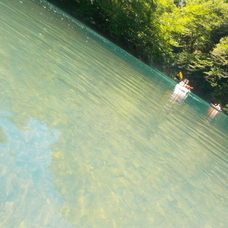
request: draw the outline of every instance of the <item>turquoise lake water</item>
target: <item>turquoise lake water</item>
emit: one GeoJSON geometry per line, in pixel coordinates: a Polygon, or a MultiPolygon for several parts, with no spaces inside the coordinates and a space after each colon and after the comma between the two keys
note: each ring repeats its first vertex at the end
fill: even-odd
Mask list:
{"type": "Polygon", "coordinates": [[[85,26],[44,1],[16,0],[0,0],[0,146],[0,228],[7,228],[158,228],[209,228],[228,227],[228,151],[227,147],[228,137],[228,119],[225,114],[216,112],[204,101],[192,93],[188,94],[175,90],[176,83],[160,72],[145,65],[85,26]]]}

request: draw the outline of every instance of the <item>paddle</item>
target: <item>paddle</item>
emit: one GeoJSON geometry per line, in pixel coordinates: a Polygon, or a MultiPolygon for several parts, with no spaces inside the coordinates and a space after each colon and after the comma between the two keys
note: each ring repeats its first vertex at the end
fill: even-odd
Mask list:
{"type": "Polygon", "coordinates": [[[181,72],[178,73],[179,79],[183,79],[184,77],[183,73],[181,72]]]}
{"type": "Polygon", "coordinates": [[[177,73],[176,77],[178,80],[182,80],[184,77],[182,72],[178,72],[180,73],[177,73]]]}

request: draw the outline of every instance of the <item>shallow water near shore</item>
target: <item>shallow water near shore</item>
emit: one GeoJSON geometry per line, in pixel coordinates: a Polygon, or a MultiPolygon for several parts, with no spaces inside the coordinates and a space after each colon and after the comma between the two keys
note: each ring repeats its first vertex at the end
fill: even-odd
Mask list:
{"type": "Polygon", "coordinates": [[[69,228],[121,228],[156,227],[161,228],[228,227],[228,157],[227,153],[228,129],[228,117],[222,113],[216,112],[207,103],[193,94],[185,94],[174,90],[176,83],[160,72],[145,65],[85,26],[44,1],[16,0],[0,0],[0,30],[1,34],[0,65],[0,221],[0,228],[38,228],[42,227],[69,228]]]}

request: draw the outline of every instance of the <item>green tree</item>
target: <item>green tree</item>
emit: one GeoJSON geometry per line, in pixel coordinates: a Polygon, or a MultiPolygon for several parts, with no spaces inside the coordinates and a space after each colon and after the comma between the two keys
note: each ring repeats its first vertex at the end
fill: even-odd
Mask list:
{"type": "Polygon", "coordinates": [[[171,63],[167,68],[170,69],[170,74],[174,75],[173,71],[183,71],[191,80],[197,94],[208,100],[220,100],[224,104],[228,103],[222,94],[226,93],[226,86],[227,82],[226,78],[227,74],[227,59],[226,38],[222,38],[228,34],[227,24],[228,4],[222,0],[213,1],[209,0],[198,1],[192,0],[193,1],[188,1],[184,7],[169,7],[169,10],[159,10],[163,29],[169,36],[169,41],[173,51],[171,63]]]}
{"type": "Polygon", "coordinates": [[[171,51],[169,42],[165,33],[164,35],[160,25],[160,18],[158,13],[156,13],[158,8],[159,3],[149,0],[86,0],[48,0],[53,3],[54,3],[63,8],[69,13],[94,29],[141,60],[148,64],[165,65],[164,63],[168,62],[170,57],[171,51]]]}
{"type": "Polygon", "coordinates": [[[193,0],[189,1],[183,0],[125,0],[48,0],[60,5],[71,14],[91,27],[147,64],[155,66],[171,77],[174,77],[178,71],[183,71],[186,76],[190,79],[192,85],[195,89],[194,92],[208,101],[219,99],[224,104],[228,103],[222,94],[226,89],[227,64],[226,63],[226,36],[228,36],[228,4],[226,0],[193,0]]]}

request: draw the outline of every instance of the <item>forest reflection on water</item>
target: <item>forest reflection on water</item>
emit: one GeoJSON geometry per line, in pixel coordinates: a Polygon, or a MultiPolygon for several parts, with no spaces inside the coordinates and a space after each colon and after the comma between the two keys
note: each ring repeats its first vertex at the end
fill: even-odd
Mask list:
{"type": "Polygon", "coordinates": [[[0,89],[0,176],[1,180],[0,199],[0,226],[4,228],[45,227],[100,227],[219,227],[226,227],[228,207],[227,190],[227,138],[227,118],[222,112],[215,116],[210,116],[206,113],[211,106],[193,94],[182,94],[175,91],[175,83],[160,72],[145,65],[70,17],[54,8],[34,1],[1,0],[0,30],[1,34],[0,89]]]}

